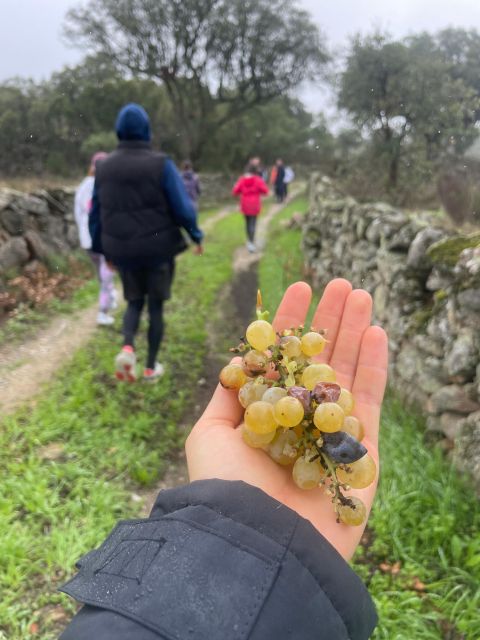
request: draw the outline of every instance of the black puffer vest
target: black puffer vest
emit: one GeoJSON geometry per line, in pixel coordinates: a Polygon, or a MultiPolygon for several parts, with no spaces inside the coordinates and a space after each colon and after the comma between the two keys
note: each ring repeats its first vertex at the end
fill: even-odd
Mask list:
{"type": "Polygon", "coordinates": [[[152,151],[148,142],[133,140],[120,142],[117,149],[98,165],[96,176],[96,182],[101,214],[102,244],[105,255],[113,262],[154,259],[169,260],[185,249],[187,245],[178,226],[174,220],[161,186],[162,176],[165,158],[164,154],[152,151]]]}

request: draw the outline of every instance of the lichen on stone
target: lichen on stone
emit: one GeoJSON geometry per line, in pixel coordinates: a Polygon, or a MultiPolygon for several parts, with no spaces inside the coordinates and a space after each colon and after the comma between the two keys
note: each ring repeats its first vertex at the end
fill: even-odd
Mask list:
{"type": "Polygon", "coordinates": [[[442,264],[453,267],[457,262],[462,251],[469,248],[475,248],[480,246],[480,232],[476,232],[468,235],[460,235],[438,241],[427,249],[427,254],[434,264],[442,264]]]}

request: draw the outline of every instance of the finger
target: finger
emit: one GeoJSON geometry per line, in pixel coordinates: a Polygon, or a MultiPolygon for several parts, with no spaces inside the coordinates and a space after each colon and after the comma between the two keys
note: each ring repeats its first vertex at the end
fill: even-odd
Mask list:
{"type": "Polygon", "coordinates": [[[304,324],[305,320],[310,304],[312,295],[310,286],[307,283],[299,281],[289,286],[285,292],[275,315],[273,322],[273,326],[277,332],[304,324]]]}
{"type": "Polygon", "coordinates": [[[326,337],[328,341],[323,352],[318,360],[324,362],[328,362],[333,352],[338,331],[343,313],[346,300],[352,289],[352,285],[347,280],[338,278],[331,281],[327,284],[316,310],[311,326],[317,330],[326,329],[326,337]]]}
{"type": "Polygon", "coordinates": [[[388,370],[388,339],[386,333],[381,327],[371,326],[363,334],[355,377],[352,390],[355,400],[355,413],[364,426],[366,438],[375,446],[377,445],[381,404],[383,400],[388,370]]]}
{"type": "Polygon", "coordinates": [[[338,375],[339,381],[344,387],[351,389],[353,383],[363,335],[366,329],[370,326],[372,309],[372,298],[365,290],[358,289],[351,292],[347,298],[330,363],[338,375]]]}
{"type": "MultiPolygon", "coordinates": [[[[237,427],[243,418],[243,414],[244,410],[241,406],[238,400],[238,390],[226,389],[220,384],[218,384],[210,401],[202,415],[195,426],[197,428],[209,423],[220,423],[232,428],[237,427]]],[[[232,359],[231,363],[241,363],[241,358],[237,357],[232,359]]]]}

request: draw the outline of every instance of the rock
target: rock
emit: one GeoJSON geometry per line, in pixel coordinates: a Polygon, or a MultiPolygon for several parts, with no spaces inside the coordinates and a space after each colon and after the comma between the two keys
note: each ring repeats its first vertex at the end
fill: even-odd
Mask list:
{"type": "Polygon", "coordinates": [[[428,402],[427,409],[430,413],[437,415],[446,412],[454,412],[460,414],[468,414],[480,410],[480,404],[472,400],[467,394],[463,386],[457,385],[448,385],[442,387],[432,394],[428,402]]]}
{"type": "Polygon", "coordinates": [[[454,280],[453,274],[451,272],[449,273],[444,270],[434,267],[430,273],[427,279],[426,284],[426,288],[430,291],[444,291],[448,289],[452,284],[454,280]]]}
{"type": "Polygon", "coordinates": [[[475,376],[476,368],[479,358],[479,354],[473,332],[464,330],[453,343],[452,347],[446,357],[445,362],[445,367],[449,376],[456,381],[461,380],[465,382],[472,380],[475,376]]]}
{"type": "MultiPolygon", "coordinates": [[[[461,291],[457,295],[457,299],[459,307],[465,307],[470,310],[477,312],[480,312],[480,289],[470,289],[472,288],[461,291]]],[[[480,317],[479,322],[480,324],[480,317]]]]}
{"type": "Polygon", "coordinates": [[[26,211],[8,208],[4,208],[0,213],[0,225],[10,234],[14,236],[22,235],[25,229],[28,218],[26,211]]]}
{"type": "Polygon", "coordinates": [[[16,209],[21,211],[25,211],[37,215],[49,215],[49,209],[47,204],[44,199],[31,195],[26,194],[22,194],[18,197],[17,197],[12,201],[11,206],[16,209]]]}
{"type": "Polygon", "coordinates": [[[434,339],[427,335],[422,333],[418,333],[413,336],[412,341],[415,346],[423,352],[427,354],[431,355],[437,358],[443,358],[444,354],[444,346],[442,342],[434,339]]]}
{"type": "Polygon", "coordinates": [[[433,244],[445,236],[445,232],[441,230],[427,227],[419,232],[414,239],[409,249],[406,263],[409,268],[420,272],[429,271],[432,265],[430,258],[426,255],[427,249],[433,244]]]}
{"type": "Polygon", "coordinates": [[[1,211],[9,206],[12,198],[9,192],[9,190],[1,189],[0,189],[0,211],[1,211]]]}
{"type": "Polygon", "coordinates": [[[51,252],[49,248],[45,243],[39,234],[32,230],[28,230],[25,235],[25,240],[28,246],[31,256],[40,260],[45,260],[51,252]]]}
{"type": "Polygon", "coordinates": [[[7,270],[12,268],[21,266],[28,262],[30,256],[26,241],[20,237],[15,237],[8,240],[7,242],[0,246],[0,270],[7,270]]]}
{"type": "Polygon", "coordinates": [[[473,476],[478,488],[480,489],[480,410],[471,414],[462,422],[458,436],[455,441],[454,458],[455,463],[462,469],[473,476]]]}
{"type": "Polygon", "coordinates": [[[448,412],[450,413],[444,413],[439,416],[430,416],[427,420],[427,429],[430,431],[440,432],[447,436],[450,440],[455,441],[463,426],[463,423],[465,416],[461,414],[448,412]]]}
{"type": "Polygon", "coordinates": [[[386,244],[386,248],[391,251],[397,251],[408,252],[411,244],[418,230],[418,229],[411,224],[405,224],[400,230],[396,232],[386,244]]]}

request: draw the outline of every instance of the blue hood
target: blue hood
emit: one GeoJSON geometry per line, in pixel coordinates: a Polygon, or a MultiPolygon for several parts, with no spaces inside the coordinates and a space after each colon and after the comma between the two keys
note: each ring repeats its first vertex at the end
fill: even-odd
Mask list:
{"type": "Polygon", "coordinates": [[[117,117],[115,128],[119,140],[135,140],[150,141],[151,137],[149,117],[145,110],[139,104],[131,103],[124,106],[120,111],[117,117]]]}

